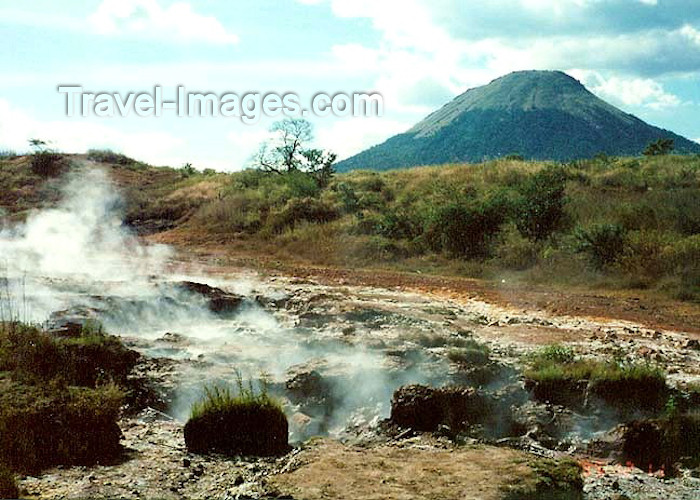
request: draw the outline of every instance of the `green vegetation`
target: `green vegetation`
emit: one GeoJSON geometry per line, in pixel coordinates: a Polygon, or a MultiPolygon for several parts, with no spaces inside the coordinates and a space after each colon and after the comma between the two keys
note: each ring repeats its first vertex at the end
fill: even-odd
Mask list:
{"type": "Polygon", "coordinates": [[[138,163],[137,161],[120,153],[117,153],[109,149],[89,149],[87,152],[87,159],[97,162],[125,166],[134,165],[138,163]]]}
{"type": "Polygon", "coordinates": [[[70,337],[62,337],[46,333],[35,327],[15,322],[0,323],[0,461],[13,471],[34,473],[52,465],[92,464],[116,459],[122,451],[119,442],[121,434],[117,423],[126,394],[127,376],[139,355],[125,348],[116,338],[105,335],[98,325],[89,325],[78,334],[70,337]]]}
{"type": "Polygon", "coordinates": [[[643,152],[644,155],[649,156],[665,155],[669,154],[673,151],[674,147],[674,140],[670,138],[661,138],[651,143],[650,142],[643,152]]]}
{"type": "MultiPolygon", "coordinates": [[[[105,164],[125,195],[125,221],[143,234],[174,230],[166,240],[178,243],[214,244],[256,255],[268,255],[277,260],[305,261],[317,265],[383,268],[521,282],[646,290],[678,299],[700,302],[700,156],[661,155],[622,159],[600,154],[594,159],[562,164],[501,160],[474,165],[447,165],[381,173],[362,171],[336,175],[322,183],[311,173],[295,169],[278,173],[250,170],[225,175],[137,165],[118,166],[105,164]]],[[[29,208],[53,201],[55,186],[32,173],[24,158],[0,160],[0,207],[19,219],[29,208]]]]}
{"type": "Polygon", "coordinates": [[[582,467],[576,460],[569,458],[557,459],[539,458],[528,463],[528,465],[533,472],[532,476],[526,479],[519,484],[505,487],[506,500],[579,500],[583,498],[583,488],[582,467]]]}
{"type": "Polygon", "coordinates": [[[280,403],[270,396],[264,383],[259,391],[255,389],[251,382],[247,388],[243,383],[240,376],[237,381],[237,393],[232,392],[229,387],[217,385],[204,387],[204,395],[200,400],[193,403],[191,409],[190,419],[195,419],[202,418],[208,415],[228,412],[232,409],[237,408],[241,408],[274,407],[282,411],[280,403]]]}
{"type": "Polygon", "coordinates": [[[448,350],[447,354],[447,358],[450,362],[461,365],[470,366],[480,366],[489,363],[490,359],[490,351],[488,347],[473,340],[471,340],[468,345],[462,345],[458,347],[453,347],[448,350]]]}
{"type": "Polygon", "coordinates": [[[34,173],[42,177],[54,177],[60,174],[66,170],[67,164],[63,156],[53,149],[48,147],[48,143],[40,139],[30,139],[29,143],[33,151],[31,158],[31,168],[34,173]]]}
{"type": "Polygon", "coordinates": [[[580,406],[585,402],[586,394],[595,396],[623,410],[627,408],[643,408],[650,411],[660,411],[668,400],[670,391],[666,383],[665,373],[660,368],[647,364],[616,361],[600,361],[577,358],[571,349],[560,345],[554,345],[545,348],[529,357],[529,364],[524,372],[527,384],[536,399],[569,406],[580,406]]]}
{"type": "Polygon", "coordinates": [[[235,394],[227,387],[218,386],[206,387],[204,397],[192,405],[190,418],[186,424],[184,431],[186,444],[189,451],[196,453],[216,452],[231,455],[248,455],[263,456],[284,454],[288,449],[288,423],[280,403],[269,396],[264,381],[260,390],[256,391],[252,383],[246,388],[239,374],[237,382],[238,389],[235,394]]]}
{"type": "Polygon", "coordinates": [[[59,337],[47,334],[35,327],[14,322],[4,324],[0,330],[0,371],[9,372],[14,380],[37,385],[41,385],[59,379],[65,384],[71,386],[95,387],[101,383],[114,382],[125,386],[127,376],[138,359],[139,354],[124,347],[118,338],[107,335],[99,328],[86,328],[76,337],[59,337]]]}
{"type": "Polygon", "coordinates": [[[253,169],[224,177],[217,197],[203,201],[186,224],[190,232],[208,240],[241,242],[243,246],[269,249],[279,256],[311,261],[315,264],[350,266],[379,266],[482,277],[503,277],[524,281],[629,288],[653,288],[665,294],[686,300],[700,300],[700,206],[695,201],[700,194],[700,157],[656,156],[632,159],[601,158],[563,165],[502,161],[481,164],[418,168],[381,174],[361,171],[336,176],[325,188],[300,171],[273,175],[253,169]]]}

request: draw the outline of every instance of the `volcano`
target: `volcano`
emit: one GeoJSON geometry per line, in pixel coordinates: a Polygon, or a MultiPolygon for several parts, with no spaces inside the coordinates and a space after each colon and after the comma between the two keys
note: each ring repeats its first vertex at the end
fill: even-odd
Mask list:
{"type": "Polygon", "coordinates": [[[630,114],[626,113],[597,97],[575,79],[560,71],[521,71],[509,74],[481,87],[470,89],[424,119],[409,130],[337,164],[337,171],[346,171],[360,168],[376,170],[383,170],[421,165],[463,162],[478,162],[516,154],[526,159],[566,161],[592,157],[601,153],[617,156],[639,155],[648,144],[661,138],[674,139],[675,153],[700,153],[700,145],[670,131],[653,126],[630,114]]]}

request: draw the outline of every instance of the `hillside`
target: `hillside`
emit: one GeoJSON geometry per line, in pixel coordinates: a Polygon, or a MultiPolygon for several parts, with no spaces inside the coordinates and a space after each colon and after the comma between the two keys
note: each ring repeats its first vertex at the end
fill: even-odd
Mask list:
{"type": "MultiPolygon", "coordinates": [[[[121,189],[123,221],[132,231],[156,241],[233,255],[259,262],[268,261],[277,266],[328,266],[344,269],[378,269],[435,275],[484,278],[499,283],[540,283],[550,286],[647,290],[657,296],[700,302],[700,157],[695,155],[592,159],[564,164],[507,160],[410,169],[383,173],[361,171],[336,175],[325,188],[303,174],[270,175],[254,170],[226,174],[149,166],[129,159],[114,164],[108,156],[68,156],[73,168],[103,168],[121,189]]],[[[35,208],[50,205],[60,197],[62,178],[43,178],[32,171],[30,157],[0,159],[0,213],[10,225],[31,216],[35,208]]]]}
{"type": "Polygon", "coordinates": [[[527,159],[567,161],[579,158],[590,158],[601,153],[609,155],[636,155],[641,153],[647,144],[660,138],[670,138],[674,140],[677,153],[700,153],[700,145],[671,132],[649,125],[633,115],[625,113],[595,96],[576,80],[561,72],[551,71],[525,71],[512,73],[481,87],[470,89],[424,119],[409,130],[339,163],[338,171],[347,171],[360,168],[380,170],[430,164],[441,164],[455,162],[478,162],[517,153],[527,159]]]}

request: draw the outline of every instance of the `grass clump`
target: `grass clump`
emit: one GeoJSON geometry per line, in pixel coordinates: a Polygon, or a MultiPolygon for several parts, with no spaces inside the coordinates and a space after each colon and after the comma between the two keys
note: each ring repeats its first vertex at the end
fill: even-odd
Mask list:
{"type": "Polygon", "coordinates": [[[33,473],[54,465],[86,465],[111,461],[121,454],[120,438],[121,433],[117,423],[126,395],[127,376],[138,358],[138,354],[125,348],[117,338],[106,335],[98,324],[88,325],[77,335],[63,337],[45,332],[36,327],[18,322],[0,323],[0,461],[13,471],[33,473]]]}
{"type": "Polygon", "coordinates": [[[242,455],[265,456],[280,455],[288,452],[288,422],[279,402],[269,396],[265,383],[257,392],[251,382],[247,388],[238,376],[238,390],[235,394],[229,387],[217,386],[205,387],[204,397],[192,405],[190,418],[186,424],[184,431],[186,445],[189,451],[196,453],[218,452],[228,455],[242,455]]]}
{"type": "Polygon", "coordinates": [[[77,337],[61,337],[48,334],[33,326],[17,322],[0,324],[0,370],[10,371],[13,379],[33,384],[43,384],[59,378],[67,385],[94,387],[99,383],[111,381],[124,385],[129,373],[136,363],[139,357],[138,353],[126,348],[117,337],[105,334],[100,326],[86,325],[77,337]]]}
{"type": "Polygon", "coordinates": [[[569,347],[554,345],[545,348],[530,357],[528,366],[524,372],[526,384],[532,391],[535,398],[544,401],[575,407],[582,406],[586,400],[586,396],[594,396],[609,404],[614,404],[619,409],[638,409],[659,411],[668,399],[670,391],[666,383],[666,376],[661,368],[645,363],[633,363],[618,361],[601,361],[577,358],[569,347]]]}
{"type": "Polygon", "coordinates": [[[107,462],[118,457],[121,452],[120,440],[121,432],[117,423],[124,394],[120,388],[113,384],[92,388],[64,386],[58,381],[43,386],[23,384],[4,379],[0,384],[2,391],[0,395],[0,458],[10,469],[22,472],[33,473],[54,465],[88,465],[107,462]]]}
{"type": "Polygon", "coordinates": [[[458,347],[453,347],[448,350],[446,355],[448,360],[453,363],[466,366],[482,366],[490,362],[490,351],[488,347],[473,340],[467,344],[469,345],[462,345],[458,347]]]}

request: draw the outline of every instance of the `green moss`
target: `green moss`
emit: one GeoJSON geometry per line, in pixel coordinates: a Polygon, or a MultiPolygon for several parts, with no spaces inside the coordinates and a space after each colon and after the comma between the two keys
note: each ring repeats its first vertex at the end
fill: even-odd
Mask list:
{"type": "Polygon", "coordinates": [[[575,459],[565,458],[559,460],[543,458],[530,461],[528,465],[532,471],[532,476],[518,485],[505,487],[505,500],[579,500],[583,498],[583,490],[582,467],[575,459]]]}

